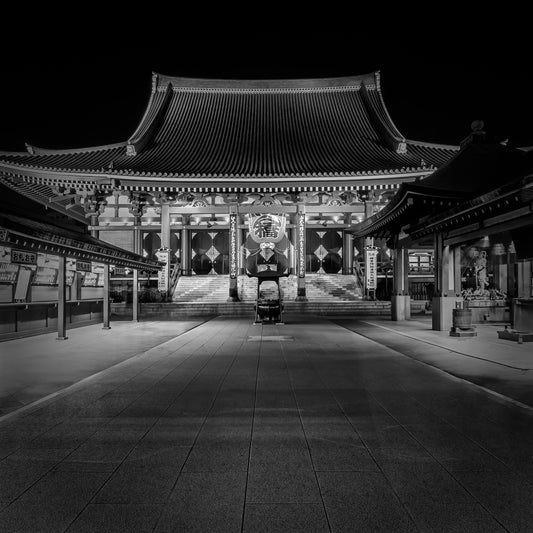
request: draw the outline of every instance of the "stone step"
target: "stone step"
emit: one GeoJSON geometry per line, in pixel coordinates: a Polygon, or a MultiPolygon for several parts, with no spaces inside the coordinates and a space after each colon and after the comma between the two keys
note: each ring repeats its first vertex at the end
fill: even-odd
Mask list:
{"type": "MultiPolygon", "coordinates": [[[[307,297],[309,301],[356,301],[362,299],[362,289],[357,286],[356,277],[337,274],[310,274],[305,277],[307,297]]],[[[184,276],[179,279],[173,299],[177,302],[187,302],[222,303],[227,300],[229,292],[229,278],[225,276],[184,276]]],[[[257,295],[257,279],[246,276],[238,276],[238,297],[243,301],[255,302],[257,295]]],[[[280,280],[280,287],[283,300],[288,301],[295,300],[297,293],[297,277],[292,275],[280,280]]]]}
{"type": "MultiPolygon", "coordinates": [[[[190,303],[170,302],[168,303],[143,303],[140,307],[140,315],[144,318],[158,318],[177,319],[190,317],[223,315],[230,316],[254,316],[254,302],[234,302],[190,303]]],[[[284,313],[303,315],[309,314],[318,315],[326,315],[363,316],[367,315],[382,316],[390,316],[390,302],[380,301],[372,301],[358,300],[360,301],[342,302],[335,301],[325,302],[295,301],[284,302],[284,313]]],[[[131,305],[118,304],[120,305],[112,305],[112,313],[116,315],[126,315],[131,314],[131,305]]]]}

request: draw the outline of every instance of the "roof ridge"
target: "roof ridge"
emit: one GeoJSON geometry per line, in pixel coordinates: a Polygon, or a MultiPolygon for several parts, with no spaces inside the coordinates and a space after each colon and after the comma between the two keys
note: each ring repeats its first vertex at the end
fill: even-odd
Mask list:
{"type": "Polygon", "coordinates": [[[10,154],[0,152],[3,155],[50,155],[71,154],[92,152],[124,147],[126,146],[127,142],[118,142],[120,143],[109,144],[96,146],[64,149],[49,149],[37,147],[28,143],[25,143],[27,152],[14,152],[10,154]]]}
{"type": "Polygon", "coordinates": [[[281,90],[310,89],[347,88],[355,86],[360,87],[362,83],[379,87],[379,71],[374,71],[366,74],[347,76],[304,78],[271,78],[243,79],[233,78],[229,79],[215,78],[202,78],[179,76],[171,76],[153,72],[153,79],[156,87],[167,86],[170,82],[175,90],[182,88],[201,90],[281,90]]]}
{"type": "Polygon", "coordinates": [[[455,150],[459,150],[461,146],[457,145],[430,142],[415,140],[406,138],[405,141],[408,144],[412,144],[431,148],[435,148],[455,150]]]}

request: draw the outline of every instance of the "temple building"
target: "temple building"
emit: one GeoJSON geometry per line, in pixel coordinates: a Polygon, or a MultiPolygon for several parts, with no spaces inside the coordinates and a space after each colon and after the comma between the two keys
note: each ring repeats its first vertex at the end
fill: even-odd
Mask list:
{"type": "MultiPolygon", "coordinates": [[[[373,233],[353,235],[354,227],[382,211],[402,185],[425,180],[459,152],[460,147],[406,139],[394,124],[383,99],[379,71],[364,75],[334,78],[278,80],[220,80],[173,77],[154,73],[147,107],[134,133],[122,143],[55,151],[28,145],[25,152],[0,152],[0,181],[15,191],[87,225],[94,238],[168,265],[168,270],[158,280],[158,291],[176,299],[183,279],[192,278],[198,285],[205,276],[228,280],[225,296],[234,301],[243,300],[244,277],[270,265],[288,276],[285,290],[296,299],[304,300],[309,296],[305,279],[316,275],[348,277],[361,289],[360,296],[385,297],[388,289],[383,283],[392,272],[391,254],[385,239],[371,241],[373,233]],[[376,252],[377,262],[365,261],[365,245],[376,252]]],[[[427,298],[426,288],[433,279],[433,244],[431,239],[414,244],[408,251],[411,291],[427,298]]],[[[132,280],[128,272],[111,278],[111,289],[117,296],[132,280]]]]}
{"type": "Polygon", "coordinates": [[[442,167],[426,179],[403,184],[386,207],[353,229],[356,237],[386,238],[391,248],[394,264],[394,286],[392,298],[392,319],[400,320],[410,317],[410,294],[406,259],[409,250],[422,241],[433,240],[435,275],[435,292],[432,301],[432,328],[459,336],[473,334],[466,323],[463,328],[454,323],[454,309],[466,309],[471,323],[493,322],[513,325],[514,336],[502,330],[503,337],[515,340],[533,340],[533,242],[531,238],[533,227],[533,150],[517,148],[491,138],[483,129],[482,120],[471,123],[473,131],[461,144],[461,150],[442,167]]]}

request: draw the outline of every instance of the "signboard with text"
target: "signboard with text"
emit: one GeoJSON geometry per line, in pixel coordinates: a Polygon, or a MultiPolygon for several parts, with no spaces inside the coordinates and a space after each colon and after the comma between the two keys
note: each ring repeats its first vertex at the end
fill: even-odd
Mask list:
{"type": "Polygon", "coordinates": [[[158,290],[162,292],[167,292],[169,288],[169,278],[170,256],[171,250],[167,248],[161,248],[156,251],[155,254],[158,260],[164,264],[163,268],[158,272],[158,290]]]}
{"type": "Polygon", "coordinates": [[[377,263],[378,247],[370,246],[365,248],[365,287],[367,291],[375,291],[377,287],[377,263]]]}
{"type": "Polygon", "coordinates": [[[24,250],[11,249],[11,261],[14,263],[30,265],[37,265],[37,253],[33,252],[29,252],[24,250]]]}
{"type": "Polygon", "coordinates": [[[238,229],[237,222],[237,213],[230,213],[229,218],[229,263],[229,270],[230,278],[236,278],[237,276],[238,265],[237,250],[237,233],[238,229]]]}
{"type": "Polygon", "coordinates": [[[305,277],[306,263],[306,243],[305,239],[306,235],[305,213],[297,213],[297,239],[298,261],[298,276],[301,278],[305,277]]]}

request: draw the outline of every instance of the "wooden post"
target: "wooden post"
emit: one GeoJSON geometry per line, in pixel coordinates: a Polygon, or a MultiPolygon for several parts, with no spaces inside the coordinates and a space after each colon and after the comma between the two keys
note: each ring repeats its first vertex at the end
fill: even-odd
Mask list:
{"type": "Polygon", "coordinates": [[[65,340],[69,338],[66,335],[66,258],[63,256],[59,256],[58,281],[58,333],[57,340],[65,340]]]}
{"type": "Polygon", "coordinates": [[[391,318],[395,321],[405,320],[411,318],[408,274],[409,270],[409,258],[408,249],[396,243],[393,252],[392,250],[394,263],[393,276],[393,294],[391,298],[391,318]]]}
{"type": "Polygon", "coordinates": [[[160,213],[161,221],[161,248],[170,248],[170,204],[166,201],[161,201],[161,215],[160,213]]]}
{"type": "Polygon", "coordinates": [[[92,227],[91,231],[90,232],[92,237],[97,238],[99,238],[99,232],[96,228],[99,224],[99,218],[98,214],[91,214],[90,219],[90,223],[92,227]]]}
{"type": "Polygon", "coordinates": [[[103,329],[111,329],[109,324],[110,320],[110,300],[109,296],[110,282],[110,268],[108,263],[104,263],[104,276],[103,299],[103,329]]]}
{"type": "Polygon", "coordinates": [[[139,307],[138,286],[138,270],[134,268],[133,273],[133,296],[132,309],[133,307],[132,320],[135,321],[139,321],[139,312],[138,305],[139,307]]]}
{"type": "Polygon", "coordinates": [[[343,274],[353,274],[353,234],[343,231],[343,274]]]}
{"type": "Polygon", "coordinates": [[[190,235],[189,228],[186,227],[189,223],[190,220],[188,215],[183,215],[182,219],[183,221],[183,227],[181,235],[181,247],[182,275],[188,276],[191,274],[190,263],[190,235]]]}

